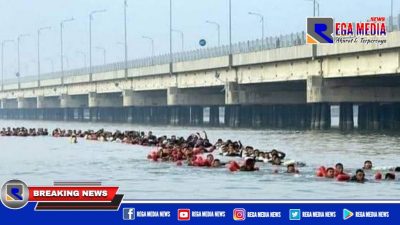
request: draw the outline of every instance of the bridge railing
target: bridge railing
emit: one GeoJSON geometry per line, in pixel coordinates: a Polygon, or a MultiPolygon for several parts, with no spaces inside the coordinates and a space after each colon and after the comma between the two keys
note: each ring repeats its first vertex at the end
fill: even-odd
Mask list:
{"type": "MultiPolygon", "coordinates": [[[[286,35],[282,35],[274,37],[268,37],[263,40],[259,39],[235,43],[232,46],[232,54],[236,54],[254,52],[265,50],[288,47],[300,45],[305,45],[305,31],[302,32],[293,33],[286,35]]],[[[172,58],[172,62],[179,62],[196,60],[215,57],[227,56],[230,52],[229,45],[223,45],[219,47],[214,47],[181,52],[173,53],[172,58]]],[[[171,61],[169,54],[163,54],[153,57],[148,57],[128,61],[127,64],[128,69],[133,68],[145,67],[149,66],[167,64],[171,61]]],[[[125,62],[117,62],[104,65],[92,66],[92,73],[99,73],[125,69],[125,62]]],[[[89,74],[89,68],[80,68],[64,71],[64,77],[75,76],[89,74]]],[[[400,31],[400,15],[393,17],[393,25],[387,30],[400,31]]],[[[61,72],[54,72],[54,73],[41,74],[41,80],[59,78],[62,76],[61,72]]],[[[27,76],[21,77],[21,81],[25,82],[36,81],[37,79],[37,75],[35,76],[27,76]]],[[[18,79],[9,79],[4,81],[4,84],[18,83],[18,79]]],[[[391,17],[387,17],[388,25],[390,26],[391,17]]]]}
{"type": "MultiPolygon", "coordinates": [[[[286,35],[281,35],[277,37],[268,37],[263,40],[260,39],[235,43],[232,46],[232,54],[236,54],[253,52],[278,48],[295,46],[305,44],[305,32],[299,32],[286,35]]],[[[189,61],[215,57],[227,56],[230,52],[229,45],[221,45],[223,46],[207,48],[175,53],[172,54],[172,62],[178,62],[189,61]]],[[[153,57],[148,57],[128,61],[127,64],[128,69],[157,65],[168,64],[171,60],[169,54],[163,54],[153,57]]],[[[125,61],[121,62],[117,62],[103,65],[92,66],[92,74],[125,69],[125,61]]],[[[64,77],[75,76],[89,74],[89,68],[80,68],[64,71],[64,77]]],[[[54,79],[62,77],[61,71],[52,73],[41,74],[40,78],[41,80],[54,79]]],[[[36,76],[25,76],[20,78],[22,82],[28,82],[37,81],[38,77],[36,76]]],[[[8,84],[17,83],[18,79],[6,79],[3,84],[8,84]]]]}

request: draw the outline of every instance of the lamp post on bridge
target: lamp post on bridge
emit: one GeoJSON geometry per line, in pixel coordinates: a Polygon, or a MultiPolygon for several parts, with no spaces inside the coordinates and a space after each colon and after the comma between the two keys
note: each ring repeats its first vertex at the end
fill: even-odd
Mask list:
{"type": "Polygon", "coordinates": [[[216,25],[217,29],[218,37],[218,46],[220,46],[220,24],[216,22],[207,20],[206,23],[214,25],[216,25]]]}
{"type": "Polygon", "coordinates": [[[43,27],[39,28],[37,32],[38,36],[37,49],[37,59],[38,75],[38,85],[40,88],[40,72],[41,74],[40,67],[40,37],[41,31],[48,30],[49,30],[52,28],[48,26],[49,27],[43,27]]]}
{"type": "Polygon", "coordinates": [[[64,60],[65,58],[66,65],[68,70],[70,68],[69,59],[69,57],[64,55],[63,58],[64,60]]]}
{"type": "Polygon", "coordinates": [[[102,10],[96,10],[92,11],[89,15],[89,76],[90,76],[89,80],[92,81],[92,24],[93,16],[96,14],[106,12],[106,10],[104,9],[102,10]]]}
{"type": "Polygon", "coordinates": [[[142,36],[142,38],[149,40],[150,40],[151,44],[152,57],[153,59],[155,55],[154,54],[154,39],[148,36],[142,36]]]}
{"type": "Polygon", "coordinates": [[[47,61],[49,61],[52,69],[53,70],[51,70],[53,74],[54,72],[54,60],[51,58],[46,58],[47,61]]]}
{"type": "MultiPolygon", "coordinates": [[[[116,44],[122,46],[124,49],[125,47],[125,43],[123,42],[118,41],[117,43],[116,41],[116,44]]],[[[128,68],[127,67],[126,64],[124,67],[128,68]]]]}
{"type": "Polygon", "coordinates": [[[3,92],[4,88],[4,46],[8,43],[10,43],[14,41],[12,40],[4,40],[2,41],[1,58],[1,68],[2,66],[1,73],[1,89],[3,92]]]}
{"type": "Polygon", "coordinates": [[[173,71],[173,64],[172,47],[172,0],[169,1],[170,11],[170,22],[169,20],[170,24],[169,23],[170,27],[169,34],[170,36],[170,57],[169,55],[170,59],[170,75],[172,75],[173,71]]]}
{"type": "Polygon", "coordinates": [[[320,16],[320,5],[318,1],[316,0],[307,0],[305,1],[313,2],[313,17],[320,16]]]}
{"type": "Polygon", "coordinates": [[[96,49],[101,50],[103,53],[103,61],[105,62],[103,62],[105,66],[106,64],[106,49],[102,47],[97,46],[96,49]]]}
{"type": "Polygon", "coordinates": [[[251,15],[256,16],[260,18],[261,26],[262,36],[261,41],[262,39],[262,49],[264,46],[264,16],[261,14],[254,12],[250,12],[247,14],[251,15]]]}
{"type": "Polygon", "coordinates": [[[61,50],[60,54],[61,66],[61,82],[63,85],[64,81],[63,81],[64,79],[64,68],[63,64],[64,66],[63,60],[64,62],[63,57],[63,29],[64,23],[72,22],[75,19],[73,18],[68,18],[70,19],[66,19],[62,21],[61,20],[60,27],[60,44],[61,50]]]}
{"type": "Polygon", "coordinates": [[[20,69],[20,42],[23,37],[27,37],[31,35],[28,34],[22,34],[17,37],[17,71],[16,75],[18,80],[18,89],[20,89],[20,78],[21,74],[20,69]]]}
{"type": "Polygon", "coordinates": [[[233,61],[232,56],[232,52],[233,54],[232,49],[232,0],[229,0],[229,68],[232,68],[233,61]]]}
{"type": "Polygon", "coordinates": [[[184,35],[183,31],[175,29],[172,29],[172,31],[180,34],[181,36],[181,46],[183,52],[184,50],[184,35]]]}
{"type": "Polygon", "coordinates": [[[124,55],[125,73],[125,78],[129,77],[128,76],[128,48],[127,31],[127,6],[128,8],[127,0],[124,0],[124,55]]]}
{"type": "Polygon", "coordinates": [[[87,64],[86,65],[87,59],[86,61],[87,57],[85,56],[87,56],[85,52],[81,51],[77,51],[76,53],[83,56],[84,62],[83,66],[84,64],[84,68],[86,68],[87,64]]]}
{"type": "Polygon", "coordinates": [[[394,29],[394,25],[393,10],[393,0],[391,0],[391,10],[390,25],[390,31],[393,31],[394,29]]]}

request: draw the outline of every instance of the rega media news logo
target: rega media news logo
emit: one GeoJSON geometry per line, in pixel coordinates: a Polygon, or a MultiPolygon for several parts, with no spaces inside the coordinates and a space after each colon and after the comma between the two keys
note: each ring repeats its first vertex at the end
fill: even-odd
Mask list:
{"type": "Polygon", "coordinates": [[[307,31],[306,38],[307,44],[309,44],[328,43],[329,44],[334,43],[333,28],[333,18],[307,18],[307,31]]]}
{"type": "Polygon", "coordinates": [[[386,27],[386,17],[378,17],[374,16],[369,18],[366,22],[334,22],[334,18],[318,18],[320,17],[307,18],[306,44],[325,44],[342,43],[359,44],[357,43],[366,44],[382,44],[386,43],[386,38],[387,34],[386,27]]]}
{"type": "Polygon", "coordinates": [[[19,180],[10,180],[3,185],[1,191],[1,201],[7,208],[14,209],[19,209],[23,207],[28,203],[29,193],[27,185],[23,182],[19,180]]]}

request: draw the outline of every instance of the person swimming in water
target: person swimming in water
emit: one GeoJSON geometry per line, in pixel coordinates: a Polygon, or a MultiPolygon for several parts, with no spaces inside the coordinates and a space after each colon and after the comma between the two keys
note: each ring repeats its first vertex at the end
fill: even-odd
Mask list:
{"type": "Polygon", "coordinates": [[[278,155],[279,154],[273,154],[271,158],[270,164],[271,163],[273,165],[280,165],[282,164],[282,160],[281,159],[278,155]]]}
{"type": "Polygon", "coordinates": [[[336,177],[341,174],[345,174],[344,171],[344,167],[342,163],[337,163],[335,166],[335,175],[334,173],[335,177],[336,177]]]}
{"type": "Polygon", "coordinates": [[[211,167],[216,168],[224,167],[226,164],[227,163],[223,163],[218,159],[214,159],[212,162],[211,167]]]}
{"type": "Polygon", "coordinates": [[[255,166],[255,160],[253,158],[249,158],[245,161],[244,165],[240,166],[240,171],[255,171],[259,169],[256,167],[255,166]]]}
{"type": "Polygon", "coordinates": [[[330,167],[326,169],[325,178],[334,178],[335,177],[335,173],[333,172],[335,172],[334,168],[330,167]]]}
{"type": "Polygon", "coordinates": [[[372,161],[368,160],[367,159],[364,163],[363,170],[371,170],[372,168],[372,161]]]}
{"type": "Polygon", "coordinates": [[[297,170],[296,171],[295,164],[289,164],[288,166],[287,164],[287,169],[286,173],[291,173],[292,174],[300,172],[297,170]]]}
{"type": "Polygon", "coordinates": [[[73,134],[70,139],[71,143],[75,143],[73,144],[77,143],[77,138],[76,134],[73,134]]]}
{"type": "Polygon", "coordinates": [[[368,180],[365,178],[365,174],[363,170],[362,169],[358,169],[356,172],[356,174],[349,180],[352,182],[363,183],[368,180]]]}

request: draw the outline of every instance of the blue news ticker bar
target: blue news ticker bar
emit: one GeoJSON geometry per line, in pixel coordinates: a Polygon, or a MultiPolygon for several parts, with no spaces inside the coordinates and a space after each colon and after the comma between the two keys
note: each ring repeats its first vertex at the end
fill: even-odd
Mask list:
{"type": "Polygon", "coordinates": [[[0,224],[111,224],[115,225],[122,224],[141,224],[145,225],[162,224],[197,224],[201,225],[210,224],[314,224],[334,225],[345,224],[365,225],[372,224],[400,224],[400,203],[141,203],[122,203],[118,211],[34,211],[35,203],[31,203],[19,210],[11,210],[0,205],[0,224]],[[178,209],[182,210],[180,214],[185,220],[190,215],[190,220],[182,221],[178,221],[178,209]],[[344,220],[343,216],[344,212],[350,218],[344,220]],[[234,220],[234,210],[237,217],[237,221],[234,220]],[[185,210],[190,209],[189,215],[185,210]]]}

